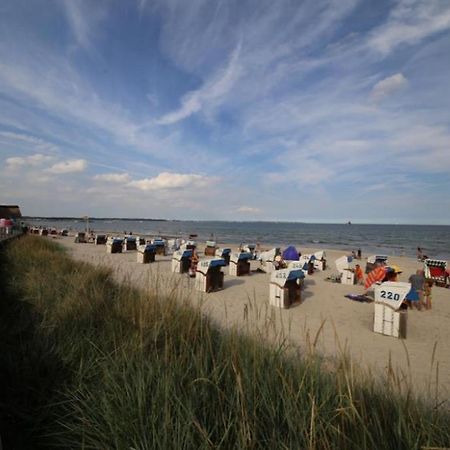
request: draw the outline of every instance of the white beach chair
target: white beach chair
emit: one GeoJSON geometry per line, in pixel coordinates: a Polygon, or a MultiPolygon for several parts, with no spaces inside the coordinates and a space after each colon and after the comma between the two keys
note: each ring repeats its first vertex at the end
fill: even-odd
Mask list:
{"type": "Polygon", "coordinates": [[[202,292],[210,292],[218,290],[223,289],[224,285],[224,274],[221,269],[225,265],[225,261],[221,258],[211,258],[198,261],[195,280],[195,288],[202,292]]]}
{"type": "Polygon", "coordinates": [[[288,308],[296,304],[301,304],[301,292],[305,275],[301,269],[295,269],[287,268],[272,272],[270,277],[269,292],[269,301],[270,305],[282,308],[288,308]]]}
{"type": "Polygon", "coordinates": [[[249,262],[252,258],[251,254],[247,252],[241,252],[239,253],[232,253],[230,257],[229,271],[229,275],[237,276],[250,275],[250,262],[249,262]]]}
{"type": "Polygon", "coordinates": [[[384,282],[374,288],[375,301],[374,306],[374,332],[399,338],[406,338],[407,326],[407,310],[400,309],[403,302],[411,289],[411,284],[403,282],[384,282]]]}

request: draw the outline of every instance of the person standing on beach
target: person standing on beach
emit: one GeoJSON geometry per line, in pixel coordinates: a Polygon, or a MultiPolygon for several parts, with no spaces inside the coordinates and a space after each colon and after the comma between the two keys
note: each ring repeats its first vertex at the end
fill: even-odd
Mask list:
{"type": "Polygon", "coordinates": [[[408,280],[411,284],[411,292],[408,299],[409,300],[411,307],[414,303],[419,311],[423,305],[424,289],[425,283],[425,279],[423,270],[418,269],[415,274],[411,275],[408,280]]]}

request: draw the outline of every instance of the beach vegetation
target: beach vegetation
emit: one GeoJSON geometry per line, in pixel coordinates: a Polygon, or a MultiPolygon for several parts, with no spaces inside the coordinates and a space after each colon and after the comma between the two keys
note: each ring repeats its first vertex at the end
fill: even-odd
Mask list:
{"type": "Polygon", "coordinates": [[[304,449],[418,449],[426,447],[450,447],[450,415],[440,403],[416,397],[392,383],[384,385],[377,379],[358,370],[344,357],[330,370],[318,355],[294,353],[283,339],[270,343],[249,335],[221,328],[177,295],[161,295],[156,286],[142,291],[127,283],[118,283],[108,269],[74,261],[57,244],[38,237],[28,236],[9,243],[0,253],[1,396],[0,401],[1,436],[4,448],[113,449],[304,449]]]}

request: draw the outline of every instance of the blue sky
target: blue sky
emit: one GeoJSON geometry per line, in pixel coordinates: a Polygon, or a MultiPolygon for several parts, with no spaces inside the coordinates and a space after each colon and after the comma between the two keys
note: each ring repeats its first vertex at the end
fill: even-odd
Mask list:
{"type": "Polygon", "coordinates": [[[19,203],[26,215],[53,215],[238,220],[283,220],[294,221],[450,224],[450,1],[274,0],[3,0],[0,5],[0,203],[19,203]]]}

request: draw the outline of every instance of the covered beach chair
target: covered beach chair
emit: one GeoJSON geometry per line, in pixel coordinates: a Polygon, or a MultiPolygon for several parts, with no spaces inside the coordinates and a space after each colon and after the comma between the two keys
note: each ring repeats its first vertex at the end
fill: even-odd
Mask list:
{"type": "Polygon", "coordinates": [[[229,270],[229,274],[235,276],[241,276],[250,274],[250,262],[249,262],[252,258],[251,254],[247,252],[241,252],[239,253],[232,253],[230,259],[229,270]]]}
{"type": "Polygon", "coordinates": [[[158,238],[154,238],[152,241],[152,244],[155,245],[156,249],[156,254],[159,255],[165,256],[166,254],[166,241],[163,239],[159,237],[158,238]]]}
{"type": "Polygon", "coordinates": [[[136,236],[136,242],[137,246],[139,246],[146,245],[147,243],[145,237],[140,236],[136,236]]]}
{"type": "Polygon", "coordinates": [[[374,332],[386,335],[405,339],[407,332],[407,309],[401,309],[401,306],[411,289],[411,284],[403,282],[385,282],[376,286],[374,290],[375,299],[374,308],[374,332]]]}
{"type": "MultiPolygon", "coordinates": [[[[263,271],[267,273],[271,273],[272,271],[276,270],[275,264],[274,263],[277,256],[281,255],[281,252],[279,247],[275,247],[277,248],[271,248],[273,249],[261,253],[259,256],[260,263],[259,270],[263,271]]],[[[298,253],[297,256],[298,258],[298,253]]]]}
{"type": "Polygon", "coordinates": [[[107,241],[106,246],[107,253],[122,253],[123,243],[124,239],[117,237],[108,237],[107,241]]]}
{"type": "Polygon", "coordinates": [[[77,243],[85,243],[87,242],[86,233],[84,232],[78,232],[75,238],[74,242],[77,243]]]}
{"type": "Polygon", "coordinates": [[[326,260],[326,252],[324,251],[316,251],[313,256],[315,257],[314,264],[314,269],[319,271],[323,271],[327,269],[326,260]]]}
{"type": "Polygon", "coordinates": [[[299,261],[303,263],[303,267],[302,265],[303,270],[308,274],[306,275],[312,275],[314,272],[314,267],[315,259],[316,259],[314,255],[305,254],[300,256],[299,261]]]}
{"type": "Polygon", "coordinates": [[[381,266],[385,266],[388,265],[388,256],[384,255],[372,255],[367,258],[366,268],[365,269],[365,273],[368,274],[376,268],[381,266]]]}
{"type": "Polygon", "coordinates": [[[95,245],[106,245],[107,240],[107,236],[104,234],[96,234],[94,240],[95,245]]]}
{"type": "Polygon", "coordinates": [[[301,292],[305,276],[303,271],[300,269],[295,269],[287,268],[272,272],[270,277],[269,292],[269,301],[270,305],[282,308],[288,308],[294,305],[301,303],[301,292]]]}
{"type": "Polygon", "coordinates": [[[193,254],[193,250],[189,249],[183,250],[179,250],[174,252],[172,256],[172,262],[171,266],[172,272],[177,273],[188,273],[190,267],[193,254]]]}
{"type": "Polygon", "coordinates": [[[225,261],[225,265],[229,265],[230,261],[231,252],[231,248],[217,248],[214,256],[221,258],[223,258],[225,261]]]}
{"type": "Polygon", "coordinates": [[[224,274],[221,269],[225,265],[225,261],[221,258],[211,258],[209,259],[200,260],[197,265],[195,280],[195,287],[198,291],[209,293],[218,290],[223,289],[224,285],[224,274]]]}
{"type": "Polygon", "coordinates": [[[438,286],[446,287],[450,285],[450,275],[447,269],[447,261],[441,260],[429,259],[424,260],[424,275],[427,280],[431,280],[438,286]]]}
{"type": "Polygon", "coordinates": [[[123,241],[123,251],[127,252],[128,251],[136,251],[137,249],[136,237],[134,236],[125,236],[124,240],[123,241]]]}
{"type": "Polygon", "coordinates": [[[205,256],[215,256],[216,248],[216,242],[214,241],[206,241],[206,246],[204,252],[205,256]]]}
{"type": "Polygon", "coordinates": [[[183,242],[180,247],[180,250],[195,250],[197,246],[197,242],[191,239],[190,239],[183,242]]]}
{"type": "Polygon", "coordinates": [[[354,285],[356,281],[355,279],[353,259],[351,256],[342,256],[335,261],[335,265],[340,277],[341,284],[354,285]]]}
{"type": "Polygon", "coordinates": [[[147,244],[143,245],[139,245],[137,248],[137,262],[139,263],[146,264],[150,263],[155,262],[156,248],[157,247],[152,244],[147,244]]]}
{"type": "Polygon", "coordinates": [[[256,244],[254,243],[249,243],[247,244],[243,244],[242,248],[240,249],[244,252],[247,252],[251,254],[252,255],[252,259],[255,259],[256,251],[256,244]]]}

